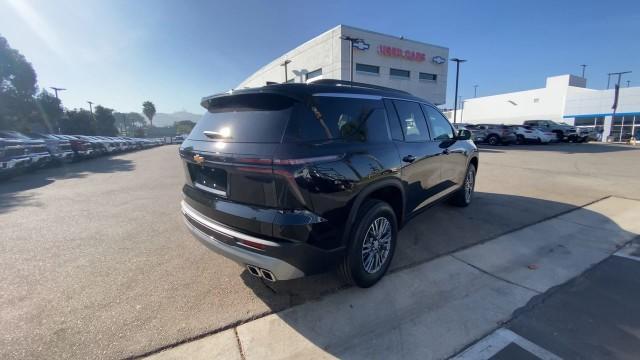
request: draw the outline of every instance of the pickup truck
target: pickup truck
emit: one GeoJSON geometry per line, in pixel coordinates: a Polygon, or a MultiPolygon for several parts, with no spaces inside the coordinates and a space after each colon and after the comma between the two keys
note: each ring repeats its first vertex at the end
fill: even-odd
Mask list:
{"type": "Polygon", "coordinates": [[[544,131],[549,131],[555,133],[559,141],[566,141],[577,142],[581,140],[576,127],[569,125],[565,123],[559,123],[549,120],[527,120],[522,123],[525,125],[533,127],[538,128],[544,131]]]}

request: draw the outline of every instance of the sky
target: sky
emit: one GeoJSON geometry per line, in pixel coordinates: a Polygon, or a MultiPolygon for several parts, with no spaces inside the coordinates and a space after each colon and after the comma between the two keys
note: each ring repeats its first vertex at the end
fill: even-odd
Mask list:
{"type": "MultiPolygon", "coordinates": [[[[461,67],[460,94],[463,99],[473,97],[476,84],[480,96],[543,87],[547,76],[581,72],[580,64],[587,64],[586,77],[590,88],[606,88],[608,72],[634,71],[623,78],[623,84],[640,85],[640,1],[560,1],[329,1],[236,0],[232,1],[159,0],[55,0],[0,0],[0,33],[34,65],[40,88],[61,87],[69,89],[59,94],[66,108],[87,108],[87,100],[120,111],[141,111],[142,101],[152,100],[159,112],[189,111],[202,114],[201,97],[231,89],[262,66],[304,42],[339,24],[343,24],[448,47],[451,56],[468,59],[461,67]]],[[[450,63],[446,105],[452,106],[456,67],[450,63]]]]}

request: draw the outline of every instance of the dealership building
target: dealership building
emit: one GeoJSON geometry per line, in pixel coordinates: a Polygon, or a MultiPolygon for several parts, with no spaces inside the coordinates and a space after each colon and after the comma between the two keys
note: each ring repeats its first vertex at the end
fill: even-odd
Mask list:
{"type": "Polygon", "coordinates": [[[243,81],[237,88],[258,87],[273,83],[292,82],[310,82],[320,79],[350,80],[353,74],[353,81],[403,90],[438,105],[444,104],[446,99],[448,60],[448,48],[343,25],[339,25],[291,50],[263,67],[243,81]]]}
{"type": "MultiPolygon", "coordinates": [[[[558,122],[565,122],[571,125],[595,128],[601,133],[603,141],[626,141],[633,135],[640,133],[640,87],[620,87],[618,96],[617,107],[614,114],[613,106],[615,98],[615,89],[604,90],[587,88],[587,79],[572,75],[561,75],[547,78],[545,87],[529,90],[475,98],[464,100],[456,117],[459,122],[478,124],[483,123],[506,124],[521,124],[525,120],[552,120],[558,122]]],[[[447,114],[452,120],[451,111],[447,114]]]]}

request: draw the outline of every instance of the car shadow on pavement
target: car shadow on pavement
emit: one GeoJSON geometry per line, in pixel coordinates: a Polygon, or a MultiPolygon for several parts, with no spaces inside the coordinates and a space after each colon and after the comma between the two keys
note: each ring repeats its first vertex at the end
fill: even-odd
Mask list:
{"type": "MultiPolygon", "coordinates": [[[[616,144],[598,143],[592,142],[594,143],[564,143],[542,144],[511,145],[503,148],[510,150],[514,150],[557,152],[569,154],[591,154],[617,152],[640,150],[640,146],[635,147],[628,145],[616,144]]],[[[502,150],[494,151],[495,147],[491,147],[487,145],[480,145],[479,148],[481,152],[503,152],[502,150]]]]}
{"type": "MultiPolygon", "coordinates": [[[[476,192],[473,204],[466,208],[459,208],[443,203],[426,210],[409,221],[400,232],[393,263],[387,276],[395,272],[414,267],[434,259],[487,241],[497,237],[569,212],[578,208],[574,205],[527,197],[502,194],[476,192]]],[[[289,307],[320,298],[331,293],[350,287],[340,280],[335,271],[294,280],[271,282],[255,277],[245,270],[241,276],[247,286],[274,312],[279,312],[289,307]]],[[[300,319],[300,313],[283,312],[276,314],[307,340],[335,356],[340,357],[344,355],[337,348],[334,352],[326,339],[344,332],[340,330],[333,335],[324,333],[311,324],[300,319]]],[[[621,229],[618,225],[606,216],[586,209],[585,216],[592,220],[594,224],[604,224],[602,228],[621,229]]],[[[363,291],[373,291],[367,288],[363,291]]]]}
{"type": "MultiPolygon", "coordinates": [[[[390,269],[391,272],[418,265],[430,260],[485,241],[501,235],[578,208],[574,205],[521,196],[492,193],[475,192],[473,204],[466,208],[459,208],[443,203],[427,209],[410,220],[400,231],[393,262],[390,269]]],[[[270,282],[252,275],[246,269],[241,276],[246,285],[266,304],[275,312],[280,311],[288,307],[313,300],[347,287],[340,279],[335,271],[287,281],[270,282]]]]}
{"type": "Polygon", "coordinates": [[[29,193],[26,191],[37,189],[51,184],[58,180],[66,179],[83,178],[93,173],[110,173],[127,171],[131,171],[135,169],[135,165],[133,161],[114,157],[103,157],[99,158],[76,162],[50,166],[45,168],[33,170],[24,170],[22,173],[8,179],[0,180],[0,214],[18,206],[33,206],[37,207],[41,205],[34,193],[29,193]]]}

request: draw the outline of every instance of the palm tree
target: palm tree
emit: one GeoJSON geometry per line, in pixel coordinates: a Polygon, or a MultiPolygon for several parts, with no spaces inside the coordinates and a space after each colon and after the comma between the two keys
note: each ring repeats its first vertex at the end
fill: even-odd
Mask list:
{"type": "Polygon", "coordinates": [[[153,124],[152,120],[156,113],[156,109],[154,104],[150,101],[146,101],[142,104],[144,116],[145,115],[149,120],[152,128],[153,124]]]}

